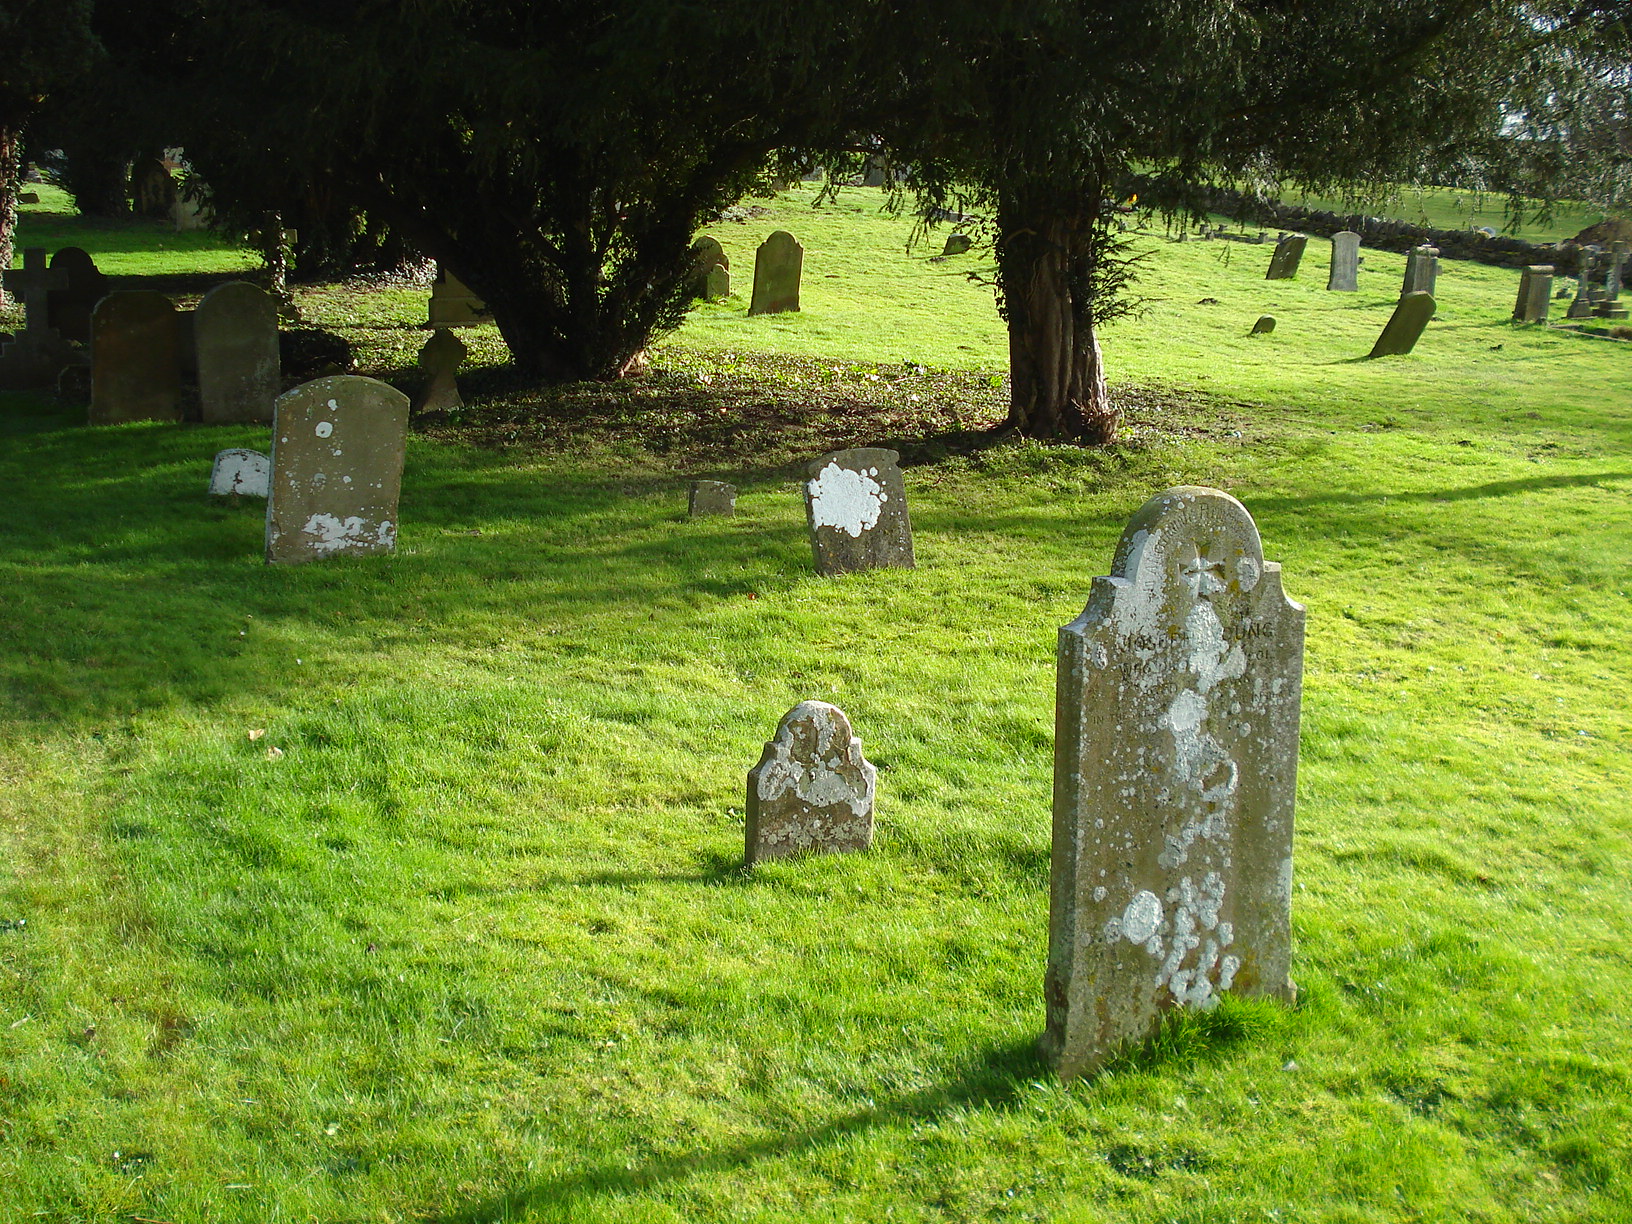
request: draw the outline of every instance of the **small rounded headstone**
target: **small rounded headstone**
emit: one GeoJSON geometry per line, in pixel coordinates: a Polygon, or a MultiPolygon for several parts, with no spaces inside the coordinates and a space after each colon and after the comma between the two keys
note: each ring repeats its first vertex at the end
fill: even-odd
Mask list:
{"type": "Polygon", "coordinates": [[[1274,331],[1276,324],[1276,318],[1271,315],[1264,315],[1259,317],[1253,326],[1250,335],[1254,336],[1261,335],[1266,335],[1274,331]]]}

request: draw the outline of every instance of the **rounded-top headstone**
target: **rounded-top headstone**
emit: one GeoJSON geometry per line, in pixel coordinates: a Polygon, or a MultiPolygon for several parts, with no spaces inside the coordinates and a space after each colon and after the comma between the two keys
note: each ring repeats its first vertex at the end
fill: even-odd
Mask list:
{"type": "Polygon", "coordinates": [[[181,370],[177,313],[169,298],[153,290],[121,290],[108,294],[97,303],[92,314],[92,394],[89,420],[92,425],[152,420],[173,421],[180,417],[180,388],[181,370]]]}
{"type": "Polygon", "coordinates": [[[1276,326],[1276,318],[1271,315],[1263,315],[1256,320],[1251,330],[1250,335],[1254,336],[1272,333],[1276,326]]]}
{"type": "Polygon", "coordinates": [[[55,252],[50,261],[50,270],[66,283],[64,287],[51,289],[47,294],[47,321],[63,338],[84,344],[89,343],[91,331],[91,316],[97,302],[108,293],[109,279],[97,268],[91,255],[82,248],[64,247],[55,252]]]}
{"type": "Polygon", "coordinates": [[[236,281],[220,285],[206,293],[193,313],[192,326],[203,420],[207,423],[270,423],[281,384],[281,374],[276,301],[267,291],[250,282],[236,281]]]}
{"type": "Polygon", "coordinates": [[[277,400],[273,429],[272,474],[266,524],[266,558],[269,563],[307,561],[329,556],[394,550],[398,524],[397,514],[409,407],[408,396],[382,382],[361,376],[343,375],[318,379],[291,390],[277,400]]]}
{"type": "Polygon", "coordinates": [[[775,231],[757,248],[752,296],[748,312],[749,316],[800,310],[800,290],[803,248],[790,232],[775,231]]]}
{"type": "Polygon", "coordinates": [[[774,738],[766,744],[760,761],[748,775],[746,814],[746,861],[750,863],[804,853],[865,851],[872,842],[876,768],[863,757],[861,744],[842,709],[825,702],[807,699],[782,718],[774,738]]]}

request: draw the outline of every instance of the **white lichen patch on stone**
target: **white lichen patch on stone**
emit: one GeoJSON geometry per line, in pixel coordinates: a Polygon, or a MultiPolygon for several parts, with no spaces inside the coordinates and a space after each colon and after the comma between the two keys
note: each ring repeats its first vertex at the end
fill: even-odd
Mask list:
{"type": "Polygon", "coordinates": [[[314,431],[317,438],[327,439],[333,434],[334,428],[332,423],[328,421],[321,421],[316,424],[314,431]]]}
{"type": "Polygon", "coordinates": [[[813,524],[818,527],[827,527],[842,531],[855,538],[876,525],[888,496],[874,476],[878,475],[875,468],[864,472],[829,463],[809,484],[813,524]]]}
{"type": "Polygon", "coordinates": [[[324,553],[375,542],[364,519],[354,515],[341,519],[328,513],[318,513],[310,516],[303,528],[303,532],[310,538],[311,547],[320,552],[324,553]]]}

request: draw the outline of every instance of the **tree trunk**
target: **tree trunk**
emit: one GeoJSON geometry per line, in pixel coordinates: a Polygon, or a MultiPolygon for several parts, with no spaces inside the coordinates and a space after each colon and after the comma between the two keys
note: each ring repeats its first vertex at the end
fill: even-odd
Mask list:
{"type": "MultiPolygon", "coordinates": [[[[14,239],[21,168],[22,130],[20,126],[12,126],[0,119],[0,270],[10,269],[14,256],[14,239]]],[[[0,281],[0,309],[9,303],[0,281]]]]}
{"type": "Polygon", "coordinates": [[[1094,445],[1113,442],[1120,416],[1109,397],[1097,335],[1093,296],[1097,251],[1095,210],[1079,207],[1051,207],[1005,192],[999,203],[997,256],[1002,305],[1010,340],[1011,405],[1004,428],[1031,438],[1074,438],[1094,445]]]}

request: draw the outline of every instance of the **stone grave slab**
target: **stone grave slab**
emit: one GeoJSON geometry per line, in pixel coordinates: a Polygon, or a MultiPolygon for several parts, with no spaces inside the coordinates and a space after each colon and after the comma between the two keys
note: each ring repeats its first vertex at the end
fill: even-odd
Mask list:
{"type": "Polygon", "coordinates": [[[1431,319],[1436,308],[1435,298],[1427,292],[1418,291],[1402,295],[1392,315],[1368,356],[1372,358],[1391,355],[1405,355],[1411,352],[1431,319]]]}
{"type": "Polygon", "coordinates": [[[1428,245],[1422,245],[1415,248],[1409,253],[1402,287],[1402,296],[1415,292],[1426,292],[1432,295],[1437,289],[1438,249],[1428,245]]]}
{"type": "Polygon", "coordinates": [[[47,292],[47,323],[65,339],[81,344],[90,343],[91,316],[97,302],[109,292],[109,279],[98,270],[92,257],[80,247],[66,247],[55,252],[50,261],[51,271],[60,275],[61,288],[53,288],[47,292]]]}
{"type": "Polygon", "coordinates": [[[437,328],[418,353],[418,366],[427,372],[427,381],[413,405],[415,414],[450,411],[462,407],[463,403],[457,384],[457,372],[468,353],[467,346],[447,328],[437,328]]]}
{"type": "Polygon", "coordinates": [[[277,399],[273,426],[272,467],[266,523],[266,560],[270,563],[297,563],[333,556],[393,551],[398,527],[398,504],[409,408],[408,396],[381,382],[353,374],[317,379],[285,393],[277,399]]]}
{"type": "Polygon", "coordinates": [[[1295,277],[1307,244],[1307,236],[1300,234],[1288,234],[1278,240],[1266,274],[1266,279],[1291,279],[1295,277]]]}
{"type": "Polygon", "coordinates": [[[943,256],[954,256],[966,253],[972,248],[972,239],[966,234],[958,232],[948,235],[942,252],[943,256]]]}
{"type": "Polygon", "coordinates": [[[872,842],[877,769],[865,759],[845,713],[827,702],[811,700],[800,703],[784,716],[773,739],[766,743],[760,762],[747,774],[746,859],[747,864],[799,854],[866,851],[872,842]]]}
{"type": "Polygon", "coordinates": [[[752,296],[748,312],[749,316],[800,310],[800,290],[803,248],[788,231],[775,231],[757,248],[752,296]]]}
{"type": "Polygon", "coordinates": [[[729,257],[717,239],[707,235],[697,237],[690,248],[692,263],[691,279],[693,296],[708,298],[708,279],[715,266],[723,267],[729,273],[729,257]]]}
{"type": "Polygon", "coordinates": [[[879,448],[856,448],[827,454],[807,465],[805,488],[807,518],[817,573],[829,575],[886,567],[911,568],[915,565],[909,515],[897,451],[879,448]]]}
{"type": "Polygon", "coordinates": [[[1219,490],[1181,486],[1152,498],[1128,521],[1107,577],[1094,578],[1084,613],[1059,631],[1049,949],[1043,1053],[1065,1080],[1093,1072],[1127,1043],[1146,1040],[1171,1008],[1211,1009],[1223,992],[1292,1000],[1290,913],[1294,812],[1305,611],[1283,594],[1279,565],[1264,561],[1257,528],[1242,504],[1219,490]]]}
{"type": "Polygon", "coordinates": [[[427,327],[439,328],[473,326],[491,321],[491,315],[484,302],[442,265],[438,263],[429,302],[427,327]]]}
{"type": "Polygon", "coordinates": [[[208,423],[269,423],[281,388],[277,306],[272,296],[259,286],[239,280],[221,285],[206,293],[192,314],[192,333],[203,422],[208,423]]]}
{"type": "Polygon", "coordinates": [[[251,496],[264,498],[268,496],[271,460],[267,455],[250,449],[232,448],[218,452],[214,460],[209,486],[209,494],[217,496],[251,496]]]}
{"type": "Polygon", "coordinates": [[[688,514],[693,518],[715,515],[733,516],[735,512],[736,487],[726,482],[707,480],[692,481],[689,487],[688,514]]]}
{"type": "Polygon", "coordinates": [[[1353,231],[1342,231],[1332,236],[1332,254],[1327,287],[1327,291],[1353,292],[1358,290],[1358,279],[1360,235],[1353,231]]]}
{"type": "Polygon", "coordinates": [[[89,419],[91,425],[153,420],[173,421],[180,418],[181,360],[176,309],[164,294],[149,290],[111,292],[97,303],[92,316],[91,357],[91,401],[89,419]]]}
{"type": "Polygon", "coordinates": [[[1523,268],[1513,316],[1514,321],[1527,324],[1547,322],[1551,299],[1554,268],[1550,265],[1534,265],[1523,268]]]}

